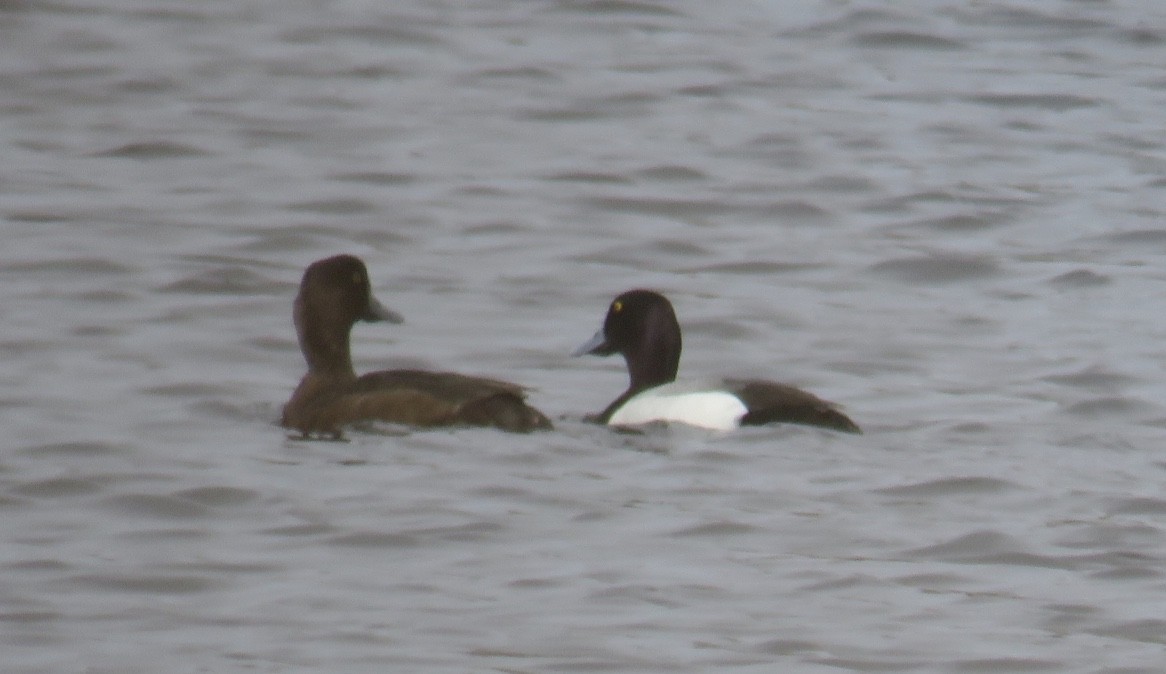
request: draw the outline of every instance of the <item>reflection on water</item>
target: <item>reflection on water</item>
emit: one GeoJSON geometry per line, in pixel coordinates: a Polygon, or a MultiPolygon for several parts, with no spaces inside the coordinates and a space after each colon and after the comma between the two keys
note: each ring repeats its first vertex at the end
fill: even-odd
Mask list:
{"type": "Polygon", "coordinates": [[[94,3],[0,2],[1,217],[4,221],[0,402],[8,443],[0,461],[5,546],[0,634],[8,671],[749,671],[1156,672],[1161,666],[1162,469],[1161,340],[1162,175],[1161,8],[1090,3],[714,4],[641,2],[235,4],[165,8],[112,0],[94,3]],[[341,251],[366,258],[376,292],[408,318],[404,326],[357,325],[356,368],[435,367],[501,377],[532,386],[531,402],[556,418],[557,432],[522,438],[484,430],[355,432],[346,443],[295,442],[274,421],[303,368],[291,325],[291,301],[304,264],[341,251]],[[798,384],[844,404],[867,433],[859,438],[798,428],[762,428],[722,436],[680,427],[626,435],[580,422],[625,387],[622,363],[567,358],[613,295],[637,285],[661,289],[673,299],[686,332],[682,376],[754,374],[798,384]]]}

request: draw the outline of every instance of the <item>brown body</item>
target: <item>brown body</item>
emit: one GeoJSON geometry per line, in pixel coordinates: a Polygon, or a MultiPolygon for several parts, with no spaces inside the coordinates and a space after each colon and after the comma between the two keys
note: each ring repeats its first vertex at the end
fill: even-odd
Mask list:
{"type": "Polygon", "coordinates": [[[400,318],[373,299],[365,267],[358,258],[342,255],[314,262],[305,272],[295,304],[294,316],[300,345],[309,369],[284,407],[280,424],[308,436],[321,435],[340,437],[343,427],[362,422],[379,421],[422,427],[459,425],[490,426],[517,433],[551,428],[549,418],[525,403],[524,390],[517,385],[492,379],[450,373],[415,370],[378,371],[357,377],[352,367],[349,343],[350,330],[358,320],[400,322],[400,318]]]}

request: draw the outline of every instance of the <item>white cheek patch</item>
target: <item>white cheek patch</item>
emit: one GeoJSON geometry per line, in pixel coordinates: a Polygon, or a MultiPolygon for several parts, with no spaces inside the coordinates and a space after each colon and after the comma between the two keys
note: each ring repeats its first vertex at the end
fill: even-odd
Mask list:
{"type": "Polygon", "coordinates": [[[677,422],[714,430],[731,430],[737,428],[739,420],[747,413],[747,408],[738,397],[723,391],[702,391],[683,393],[670,393],[660,390],[666,386],[647,390],[631,398],[614,413],[607,424],[612,425],[634,426],[659,421],[677,422]]]}

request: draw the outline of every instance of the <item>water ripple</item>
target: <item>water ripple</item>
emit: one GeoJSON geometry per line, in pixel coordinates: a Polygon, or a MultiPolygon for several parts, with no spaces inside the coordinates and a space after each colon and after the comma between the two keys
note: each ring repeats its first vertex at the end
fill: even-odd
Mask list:
{"type": "Polygon", "coordinates": [[[986,255],[934,254],[932,255],[894,259],[880,262],[871,267],[871,271],[907,282],[917,284],[946,283],[997,276],[1001,270],[993,257],[986,255]]]}

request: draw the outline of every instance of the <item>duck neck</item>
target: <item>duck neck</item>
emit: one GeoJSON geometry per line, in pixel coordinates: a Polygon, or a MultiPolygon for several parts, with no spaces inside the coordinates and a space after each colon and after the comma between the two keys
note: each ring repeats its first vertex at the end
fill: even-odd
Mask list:
{"type": "Polygon", "coordinates": [[[645,334],[645,339],[641,340],[636,350],[624,354],[630,378],[629,393],[633,394],[643,390],[675,381],[677,375],[682,344],[679,327],[672,316],[671,321],[649,322],[649,325],[661,326],[645,334]]]}
{"type": "Polygon", "coordinates": [[[662,350],[659,344],[648,352],[625,355],[630,377],[629,388],[604,409],[597,419],[602,423],[608,423],[617,410],[633,397],[645,390],[675,381],[678,369],[680,346],[678,338],[673,347],[670,342],[668,349],[662,350]]]}
{"type": "Polygon", "coordinates": [[[319,312],[305,306],[302,300],[297,299],[294,311],[294,319],[300,347],[308,366],[310,374],[348,379],[355,378],[350,352],[350,339],[351,323],[347,321],[335,321],[325,312],[319,312]]]}

